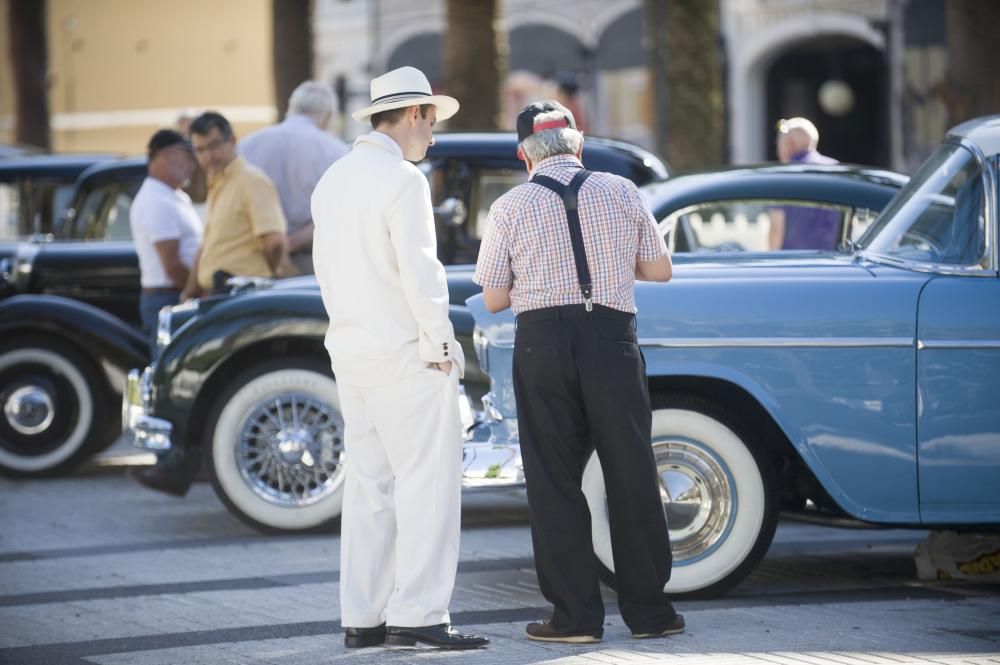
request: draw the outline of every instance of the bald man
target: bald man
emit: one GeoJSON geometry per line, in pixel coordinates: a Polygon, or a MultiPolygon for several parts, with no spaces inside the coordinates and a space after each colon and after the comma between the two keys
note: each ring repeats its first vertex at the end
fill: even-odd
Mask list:
{"type": "MultiPolygon", "coordinates": [[[[812,249],[832,250],[836,248],[840,237],[840,214],[835,211],[802,206],[791,206],[768,210],[771,221],[769,233],[769,246],[771,250],[812,249]]],[[[806,118],[781,119],[777,126],[777,151],[780,161],[787,163],[826,165],[835,165],[837,161],[818,152],[819,133],[814,124],[806,118]]]]}

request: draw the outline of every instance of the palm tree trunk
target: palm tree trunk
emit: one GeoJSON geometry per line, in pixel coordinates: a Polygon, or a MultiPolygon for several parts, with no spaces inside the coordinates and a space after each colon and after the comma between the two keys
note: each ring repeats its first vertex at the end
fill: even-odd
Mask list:
{"type": "Polygon", "coordinates": [[[719,6],[718,0],[645,0],[647,49],[654,90],[654,121],[658,148],[676,171],[701,169],[721,164],[724,159],[725,122],[719,6]]]}
{"type": "Polygon", "coordinates": [[[16,101],[16,142],[51,149],[51,135],[49,121],[48,90],[48,58],[46,24],[46,0],[8,0],[8,31],[16,101]]]}
{"type": "Polygon", "coordinates": [[[506,76],[507,64],[507,42],[501,14],[499,0],[447,0],[447,32],[445,38],[444,68],[446,93],[457,98],[462,106],[460,112],[449,121],[449,128],[459,130],[487,130],[501,128],[501,85],[506,76]]]}
{"type": "Polygon", "coordinates": [[[947,74],[943,88],[944,102],[948,110],[949,123],[953,125],[978,116],[1000,112],[1000,78],[997,74],[997,50],[994,34],[1000,22],[1000,4],[994,0],[949,0],[945,5],[947,63],[947,74]]]}
{"type": "Polygon", "coordinates": [[[311,24],[312,4],[311,0],[272,0],[272,54],[275,100],[279,118],[283,118],[287,111],[289,97],[294,89],[302,82],[312,77],[313,42],[311,24]]]}

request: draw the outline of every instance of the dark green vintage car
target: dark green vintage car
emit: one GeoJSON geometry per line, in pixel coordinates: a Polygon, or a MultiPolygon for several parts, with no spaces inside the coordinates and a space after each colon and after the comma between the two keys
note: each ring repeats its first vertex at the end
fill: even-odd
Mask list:
{"type": "MultiPolygon", "coordinates": [[[[159,358],[153,366],[130,373],[123,409],[124,427],[136,445],[153,450],[201,450],[217,494],[236,516],[265,531],[296,532],[320,527],[340,516],[344,472],[343,423],[338,403],[337,386],[323,342],[329,324],[318,287],[313,279],[298,278],[271,284],[244,282],[230,295],[196,301],[162,311],[158,336],[159,358]]],[[[677,252],[702,252],[709,261],[714,253],[753,244],[764,231],[746,219],[748,212],[783,206],[817,207],[838,212],[845,243],[887,203],[906,179],[897,174],[846,167],[813,168],[765,166],[678,177],[646,189],[653,211],[677,252]],[[730,210],[732,221],[718,218],[730,210]]],[[[474,321],[463,303],[480,289],[472,281],[472,265],[447,267],[452,320],[467,357],[465,389],[472,399],[486,392],[486,378],[476,363],[474,321]]],[[[518,487],[524,480],[514,462],[519,451],[495,447],[471,437],[464,449],[464,483],[467,490],[518,487]]]]}

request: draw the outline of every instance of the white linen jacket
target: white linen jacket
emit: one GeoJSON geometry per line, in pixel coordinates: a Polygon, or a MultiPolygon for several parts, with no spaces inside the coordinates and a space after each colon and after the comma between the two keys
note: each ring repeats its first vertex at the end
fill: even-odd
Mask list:
{"type": "Polygon", "coordinates": [[[448,317],[449,297],[444,267],[437,258],[434,222],[428,181],[418,168],[405,160],[398,144],[389,136],[375,131],[357,138],[351,152],[333,164],[321,178],[312,195],[311,206],[315,227],[313,254],[316,275],[330,322],[325,341],[337,379],[353,385],[373,387],[393,383],[427,367],[427,363],[453,361],[464,377],[465,358],[448,317]]]}

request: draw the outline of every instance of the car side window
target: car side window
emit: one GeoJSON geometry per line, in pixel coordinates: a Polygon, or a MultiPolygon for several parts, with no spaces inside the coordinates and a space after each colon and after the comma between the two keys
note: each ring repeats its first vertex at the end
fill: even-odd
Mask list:
{"type": "Polygon", "coordinates": [[[133,196],[126,192],[119,192],[114,197],[113,204],[107,207],[106,218],[104,225],[104,240],[132,240],[131,229],[129,218],[129,214],[133,196]]]}
{"type": "Polygon", "coordinates": [[[484,234],[490,208],[497,199],[514,187],[527,181],[528,177],[527,171],[523,169],[517,171],[510,169],[482,169],[478,171],[478,177],[474,178],[471,196],[472,223],[469,231],[471,236],[477,240],[481,240],[484,234]]]}
{"type": "Polygon", "coordinates": [[[10,183],[0,183],[0,240],[8,240],[16,238],[18,234],[18,223],[19,193],[16,184],[10,183]]]}
{"type": "Polygon", "coordinates": [[[76,213],[72,237],[76,239],[94,239],[98,237],[98,226],[101,221],[101,214],[110,198],[114,188],[113,184],[102,187],[98,187],[88,192],[76,213]]]}
{"type": "Polygon", "coordinates": [[[874,222],[879,215],[879,211],[867,208],[858,207],[854,209],[849,228],[849,239],[853,242],[857,242],[860,238],[874,222]]]}
{"type": "Polygon", "coordinates": [[[699,203],[671,213],[660,222],[660,229],[672,251],[767,251],[773,249],[808,249],[835,250],[843,240],[845,222],[853,211],[848,207],[816,202],[742,199],[699,203]]]}

